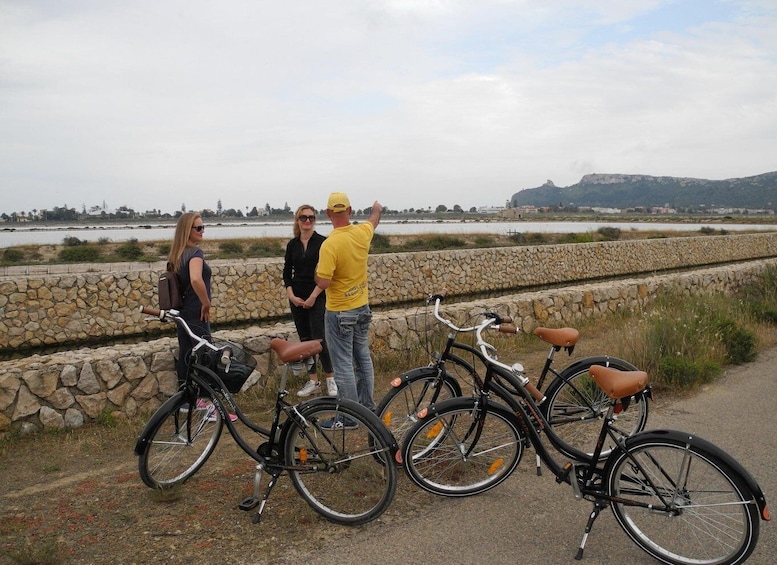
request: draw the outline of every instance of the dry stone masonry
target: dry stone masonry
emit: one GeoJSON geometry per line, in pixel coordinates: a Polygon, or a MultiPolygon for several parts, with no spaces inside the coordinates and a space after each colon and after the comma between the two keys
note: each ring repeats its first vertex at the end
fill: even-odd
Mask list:
{"type": "MultiPolygon", "coordinates": [[[[370,286],[374,305],[420,304],[427,295],[446,286],[452,295],[467,295],[490,291],[499,297],[445,306],[448,314],[465,313],[477,305],[511,315],[525,332],[538,325],[572,325],[584,318],[605,316],[620,309],[640,310],[664,288],[691,294],[730,292],[759,276],[767,264],[776,265],[777,233],[600,243],[382,255],[370,256],[370,286]],[[520,292],[520,288],[591,281],[626,275],[636,275],[626,279],[584,283],[549,290],[520,292]],[[671,274],[651,273],[716,263],[725,265],[671,274]]],[[[142,334],[150,325],[138,311],[140,304],[155,304],[155,280],[163,265],[124,265],[118,271],[115,265],[102,267],[104,271],[59,273],[11,272],[0,278],[0,338],[5,351],[38,344],[77,343],[70,351],[48,355],[35,355],[0,363],[0,434],[14,426],[32,429],[77,427],[108,414],[133,416],[153,410],[177,390],[172,354],[177,345],[174,338],[165,337],[141,343],[96,348],[81,348],[91,339],[142,334]]],[[[214,319],[222,321],[247,320],[265,324],[238,330],[216,331],[218,337],[238,342],[258,359],[258,367],[246,386],[261,386],[276,368],[269,346],[271,337],[296,338],[281,281],[282,260],[266,259],[213,263],[214,302],[218,305],[214,319]]],[[[416,307],[377,311],[370,331],[374,350],[407,350],[420,344],[416,307]]]]}

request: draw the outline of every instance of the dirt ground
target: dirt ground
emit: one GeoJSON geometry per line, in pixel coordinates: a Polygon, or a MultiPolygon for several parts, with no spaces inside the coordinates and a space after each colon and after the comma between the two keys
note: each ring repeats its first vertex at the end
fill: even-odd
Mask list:
{"type": "MultiPolygon", "coordinates": [[[[195,476],[169,497],[163,497],[140,482],[133,446],[143,421],[126,421],[109,428],[99,424],[65,432],[14,439],[0,450],[0,564],[35,563],[110,564],[119,563],[294,563],[295,547],[310,549],[350,535],[358,530],[329,523],[312,511],[294,489],[288,477],[282,477],[274,489],[259,524],[252,524],[253,512],[240,511],[237,504],[252,493],[255,463],[225,434],[207,464],[195,476]]],[[[374,528],[412,512],[430,498],[403,480],[392,507],[378,520],[359,528],[374,528]]]]}
{"type": "MultiPolygon", "coordinates": [[[[359,527],[335,525],[318,516],[295,491],[288,477],[281,477],[271,495],[259,524],[252,524],[253,512],[242,512],[237,505],[253,493],[255,464],[226,432],[205,466],[170,497],[162,497],[140,481],[133,447],[144,420],[117,421],[114,426],[95,424],[78,429],[0,440],[0,565],[34,564],[62,564],[231,563],[299,563],[300,555],[332,543],[340,542],[366,528],[376,529],[398,520],[405,520],[434,506],[436,497],[417,488],[400,472],[399,487],[392,505],[379,519],[359,527]]],[[[533,338],[520,355],[528,371],[538,373],[547,354],[544,342],[533,338]]],[[[396,372],[376,374],[375,397],[378,401],[388,389],[396,372]]],[[[578,356],[592,355],[599,340],[590,335],[578,356]]],[[[263,415],[249,411],[261,423],[263,415]]],[[[302,382],[288,386],[294,392],[302,382]]]]}
{"type": "MultiPolygon", "coordinates": [[[[363,530],[379,531],[381,527],[431,513],[442,499],[419,490],[400,472],[399,487],[393,503],[379,519],[355,528],[331,524],[312,511],[294,489],[288,477],[282,477],[274,489],[259,524],[252,524],[252,513],[239,510],[238,503],[253,493],[255,463],[224,433],[215,453],[193,478],[167,498],[146,487],[139,478],[133,447],[144,420],[117,421],[113,426],[94,424],[79,429],[0,440],[0,565],[43,564],[247,563],[298,563],[309,552],[343,542],[363,530]]],[[[608,344],[619,336],[593,334],[592,329],[586,329],[573,357],[558,357],[560,368],[577,358],[612,350],[608,344]]],[[[537,375],[548,352],[542,341],[534,340],[523,346],[520,359],[531,378],[537,375]]],[[[376,374],[375,397],[380,400],[394,374],[376,374]]],[[[777,336],[771,335],[767,346],[774,346],[777,336]]]]}

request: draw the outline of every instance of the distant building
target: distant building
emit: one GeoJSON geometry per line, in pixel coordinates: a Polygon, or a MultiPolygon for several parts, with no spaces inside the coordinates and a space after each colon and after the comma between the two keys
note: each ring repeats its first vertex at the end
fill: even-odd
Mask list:
{"type": "Polygon", "coordinates": [[[477,214],[498,214],[505,210],[505,206],[482,206],[477,209],[477,214]]]}

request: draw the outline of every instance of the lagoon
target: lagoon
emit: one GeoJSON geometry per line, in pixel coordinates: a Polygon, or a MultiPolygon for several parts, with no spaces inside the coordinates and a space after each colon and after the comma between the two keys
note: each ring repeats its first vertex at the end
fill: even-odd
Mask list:
{"type": "MultiPolygon", "coordinates": [[[[506,235],[516,233],[581,233],[594,232],[603,227],[617,227],[624,231],[698,231],[704,227],[732,231],[777,231],[777,224],[732,224],[721,222],[675,223],[639,222],[537,221],[465,220],[398,220],[382,219],[377,232],[387,235],[443,234],[487,234],[506,235]]],[[[24,245],[60,245],[65,237],[75,237],[83,241],[96,242],[101,239],[119,243],[135,239],[139,241],[157,241],[172,240],[174,224],[127,224],[96,224],[17,227],[4,226],[0,228],[0,248],[24,245]]],[[[206,222],[206,235],[215,240],[253,238],[290,238],[292,234],[291,222],[253,221],[222,223],[210,223],[206,222]]],[[[323,216],[316,230],[326,236],[331,230],[331,223],[323,216]]]]}

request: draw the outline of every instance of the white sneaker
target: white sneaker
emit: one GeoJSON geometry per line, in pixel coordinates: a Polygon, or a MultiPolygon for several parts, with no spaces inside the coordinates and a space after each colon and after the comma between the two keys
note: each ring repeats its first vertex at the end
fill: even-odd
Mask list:
{"type": "Polygon", "coordinates": [[[327,377],[326,380],[327,386],[328,396],[332,397],[336,397],[338,395],[338,391],[337,386],[333,377],[327,377]]]}
{"type": "Polygon", "coordinates": [[[297,392],[297,396],[302,397],[307,397],[313,394],[320,394],[321,388],[320,382],[311,380],[309,380],[303,388],[297,392]]]}

